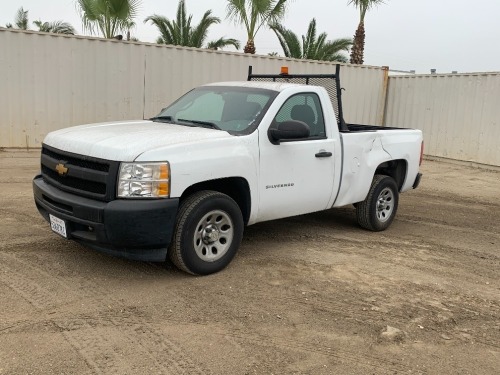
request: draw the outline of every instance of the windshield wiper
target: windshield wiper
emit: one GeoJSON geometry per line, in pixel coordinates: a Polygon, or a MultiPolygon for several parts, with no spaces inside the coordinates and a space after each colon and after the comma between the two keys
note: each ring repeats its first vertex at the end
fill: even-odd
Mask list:
{"type": "Polygon", "coordinates": [[[211,122],[197,120],[179,119],[177,121],[187,122],[198,125],[201,125],[202,127],[214,129],[218,130],[222,130],[220,127],[215,124],[211,122]]]}
{"type": "Polygon", "coordinates": [[[149,120],[153,121],[164,122],[173,123],[173,121],[172,116],[157,116],[149,119],[149,120]]]}

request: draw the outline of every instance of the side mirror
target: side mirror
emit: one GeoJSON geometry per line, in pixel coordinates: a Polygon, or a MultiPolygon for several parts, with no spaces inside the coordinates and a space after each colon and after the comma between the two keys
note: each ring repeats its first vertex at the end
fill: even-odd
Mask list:
{"type": "Polygon", "coordinates": [[[280,144],[280,141],[285,140],[291,140],[308,138],[310,134],[310,130],[309,126],[305,123],[301,121],[291,120],[280,123],[278,123],[276,127],[271,127],[268,132],[269,138],[272,144],[280,144]]]}

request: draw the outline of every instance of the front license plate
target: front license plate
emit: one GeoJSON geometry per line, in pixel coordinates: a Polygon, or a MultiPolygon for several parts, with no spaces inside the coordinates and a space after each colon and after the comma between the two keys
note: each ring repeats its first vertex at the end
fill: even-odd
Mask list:
{"type": "Polygon", "coordinates": [[[49,214],[51,229],[56,233],[64,237],[65,238],[67,238],[66,227],[66,225],[65,221],[50,214],[49,214]]]}

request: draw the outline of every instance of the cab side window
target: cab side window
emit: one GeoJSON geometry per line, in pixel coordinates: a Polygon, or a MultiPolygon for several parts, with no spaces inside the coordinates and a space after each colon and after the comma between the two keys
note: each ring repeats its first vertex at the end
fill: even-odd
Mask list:
{"type": "Polygon", "coordinates": [[[301,94],[297,94],[291,97],[286,101],[278,112],[274,120],[277,124],[278,123],[290,120],[302,121],[308,125],[310,129],[310,134],[309,139],[317,139],[326,138],[324,119],[319,98],[315,93],[303,93],[301,94]]]}

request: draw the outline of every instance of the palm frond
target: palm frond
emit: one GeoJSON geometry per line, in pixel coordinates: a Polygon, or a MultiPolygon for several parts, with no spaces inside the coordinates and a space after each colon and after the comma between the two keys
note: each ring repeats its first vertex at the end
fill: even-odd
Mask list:
{"type": "Polygon", "coordinates": [[[232,46],[238,50],[240,47],[240,43],[238,40],[231,38],[226,39],[222,37],[217,40],[213,41],[212,41],[207,44],[207,48],[216,50],[221,49],[228,46],[232,46]]]}
{"type": "Polygon", "coordinates": [[[385,3],[385,0],[349,0],[347,5],[354,5],[355,8],[359,9],[360,13],[360,22],[363,22],[365,18],[367,11],[377,6],[385,3]]]}
{"type": "Polygon", "coordinates": [[[347,61],[347,57],[341,54],[342,51],[348,51],[352,44],[352,40],[347,38],[339,39],[328,41],[326,33],[322,33],[316,37],[317,31],[315,18],[310,21],[306,35],[302,37],[302,44],[298,36],[292,31],[285,28],[281,25],[276,23],[270,24],[269,26],[277,36],[284,53],[286,57],[305,59],[329,61],[339,61],[343,62],[347,61]]]}
{"type": "Polygon", "coordinates": [[[45,32],[48,27],[47,28],[48,23],[47,22],[43,23],[41,20],[32,21],[34,22],[32,23],[38,27],[38,31],[45,32]]]}
{"type": "Polygon", "coordinates": [[[331,48],[336,51],[343,51],[348,52],[351,47],[354,41],[350,38],[339,38],[341,39],[336,39],[330,42],[330,48],[331,48]]]}
{"type": "MultiPolygon", "coordinates": [[[[171,21],[167,18],[156,14],[148,17],[144,21],[144,23],[149,22],[156,26],[161,35],[157,41],[162,43],[192,47],[202,48],[208,35],[209,28],[214,24],[220,23],[220,18],[212,16],[212,10],[206,11],[198,25],[192,27],[192,22],[193,16],[187,14],[187,10],[185,0],[180,0],[177,8],[175,20],[171,21]]],[[[227,39],[221,38],[211,44],[215,48],[220,48],[230,44],[239,48],[239,42],[234,39],[227,39]],[[216,44],[217,41],[221,44],[216,44]]]]}
{"type": "Polygon", "coordinates": [[[233,21],[237,24],[243,24],[246,30],[248,40],[254,40],[261,27],[272,24],[278,23],[283,17],[287,8],[287,0],[228,0],[227,11],[227,18],[233,21]]]}
{"type": "Polygon", "coordinates": [[[295,35],[292,31],[285,28],[280,24],[274,23],[269,25],[269,26],[274,32],[278,38],[280,44],[283,50],[285,57],[296,58],[300,59],[303,56],[302,47],[296,34],[295,35]]]}
{"type": "Polygon", "coordinates": [[[160,33],[160,37],[158,37],[156,42],[160,44],[175,44],[174,38],[171,32],[171,22],[166,17],[159,15],[155,14],[147,17],[144,21],[144,23],[151,22],[157,28],[160,33]]]}
{"type": "Polygon", "coordinates": [[[186,18],[186,8],[184,0],[180,0],[178,5],[176,17],[176,21],[171,25],[173,26],[172,31],[177,45],[182,45],[186,44],[188,37],[190,24],[192,17],[186,18]]]}
{"type": "Polygon", "coordinates": [[[141,0],[77,0],[76,4],[82,20],[83,28],[92,34],[96,33],[97,31],[101,32],[104,37],[109,38],[113,38],[118,32],[128,30],[130,24],[136,16],[139,10],[141,4],[141,0]]]}
{"type": "Polygon", "coordinates": [[[307,31],[306,36],[302,36],[303,46],[302,45],[303,51],[303,58],[312,59],[314,56],[314,47],[316,40],[316,20],[313,18],[310,23],[307,31]]]}
{"type": "Polygon", "coordinates": [[[325,60],[328,53],[326,49],[325,50],[325,46],[328,42],[327,41],[327,34],[323,31],[317,38],[313,44],[313,45],[311,49],[312,56],[314,56],[319,60],[325,60]]]}
{"type": "Polygon", "coordinates": [[[28,30],[29,21],[28,18],[28,10],[24,11],[23,7],[20,7],[17,12],[15,17],[15,21],[14,22],[17,28],[23,30],[28,30]]]}
{"type": "Polygon", "coordinates": [[[235,24],[243,24],[247,31],[248,37],[251,38],[250,31],[251,28],[247,12],[246,0],[227,0],[227,8],[226,6],[227,13],[226,17],[230,20],[234,21],[235,24]]]}
{"type": "Polygon", "coordinates": [[[75,35],[76,31],[72,25],[66,22],[60,21],[54,21],[50,23],[49,24],[50,27],[52,31],[51,32],[55,33],[71,35],[75,35]]]}
{"type": "Polygon", "coordinates": [[[75,35],[76,32],[72,25],[66,22],[61,21],[47,22],[43,22],[40,20],[32,22],[38,27],[38,31],[45,32],[62,34],[71,35],[75,35]]]}
{"type": "Polygon", "coordinates": [[[348,63],[349,61],[348,57],[340,53],[336,54],[334,54],[329,56],[329,60],[327,61],[333,61],[343,63],[348,63]]]}
{"type": "Polygon", "coordinates": [[[280,21],[284,16],[286,12],[287,8],[287,0],[270,1],[268,0],[266,1],[269,3],[267,11],[262,14],[264,14],[261,20],[260,24],[255,31],[255,35],[260,28],[264,25],[271,23],[276,23],[280,21]]]}
{"type": "Polygon", "coordinates": [[[76,5],[78,12],[79,10],[80,17],[82,21],[83,30],[89,32],[90,34],[94,34],[98,18],[97,14],[94,10],[93,1],[83,0],[77,0],[76,5]]]}
{"type": "MultiPolygon", "coordinates": [[[[206,11],[199,24],[190,31],[190,41],[193,47],[201,48],[203,44],[207,37],[209,28],[214,24],[220,23],[220,18],[211,16],[211,10],[206,11]]],[[[224,38],[218,39],[220,40],[224,38]]]]}

